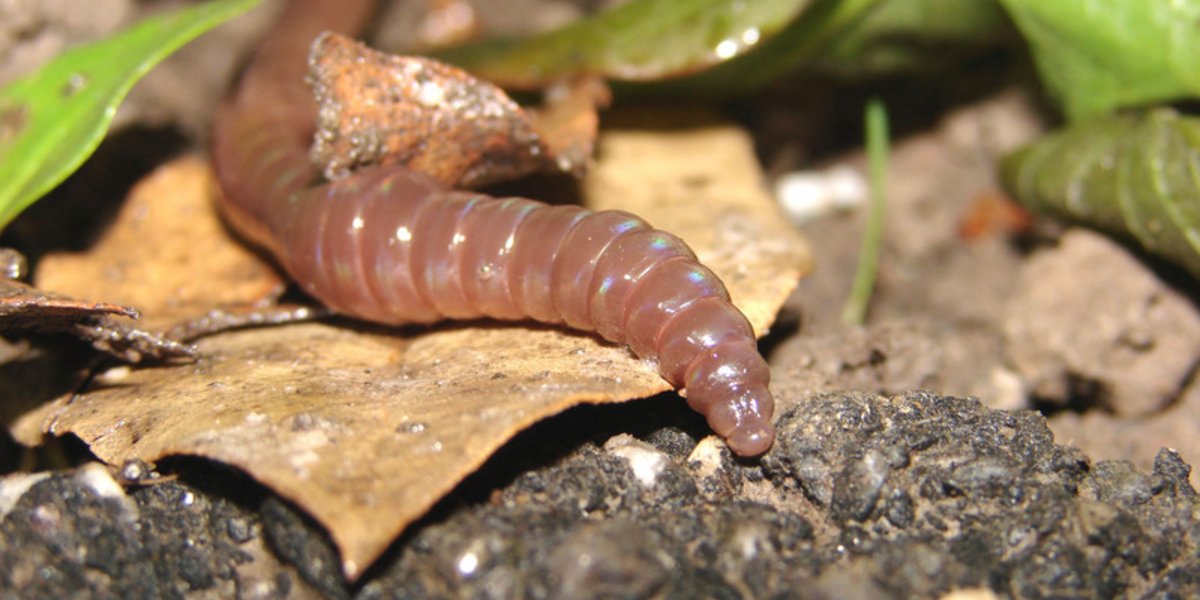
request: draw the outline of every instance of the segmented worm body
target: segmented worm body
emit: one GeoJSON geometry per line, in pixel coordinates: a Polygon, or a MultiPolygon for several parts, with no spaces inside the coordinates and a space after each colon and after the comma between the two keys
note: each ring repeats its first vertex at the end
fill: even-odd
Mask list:
{"type": "Polygon", "coordinates": [[[397,324],[484,317],[511,320],[531,319],[595,332],[607,340],[625,344],[638,356],[656,361],[662,376],[685,393],[689,406],[706,416],[710,426],[740,455],[758,455],[770,447],[774,436],[768,367],[758,351],[750,323],[731,303],[724,285],[678,237],[653,228],[635,215],[618,211],[592,212],[579,207],[551,206],[520,198],[498,199],[448,188],[428,177],[397,167],[370,167],[344,179],[313,185],[317,174],[307,155],[316,110],[303,83],[307,46],[323,29],[353,33],[369,10],[371,2],[299,0],[259,52],[230,101],[220,110],[214,135],[214,162],[224,191],[223,208],[232,223],[246,236],[269,249],[305,290],[338,312],[372,321],[397,324]]]}

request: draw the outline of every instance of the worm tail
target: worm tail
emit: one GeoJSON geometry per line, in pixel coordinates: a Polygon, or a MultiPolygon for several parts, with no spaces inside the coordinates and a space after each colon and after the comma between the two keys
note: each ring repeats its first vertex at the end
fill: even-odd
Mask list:
{"type": "Polygon", "coordinates": [[[672,234],[654,229],[638,217],[617,210],[591,214],[578,220],[563,237],[552,262],[550,286],[556,312],[568,326],[595,331],[607,339],[627,344],[638,356],[655,360],[662,376],[676,386],[684,388],[690,406],[705,416],[711,428],[741,455],[758,455],[770,447],[774,436],[772,423],[773,399],[768,390],[769,370],[758,350],[751,325],[731,302],[726,288],[714,273],[702,265],[684,242],[672,234]]]}

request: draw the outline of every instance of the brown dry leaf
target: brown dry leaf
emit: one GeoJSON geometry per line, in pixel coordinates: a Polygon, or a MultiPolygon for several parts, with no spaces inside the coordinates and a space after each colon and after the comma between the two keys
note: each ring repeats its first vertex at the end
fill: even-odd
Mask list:
{"type": "Polygon", "coordinates": [[[164,360],[192,356],[194,350],[186,345],[134,326],[128,319],[139,317],[138,311],[128,306],[74,299],[64,295],[46,292],[17,281],[0,278],[0,332],[11,329],[66,333],[91,343],[96,348],[124,360],[135,363],[144,360],[164,360]]]}
{"type": "Polygon", "coordinates": [[[277,273],[245,246],[231,242],[217,215],[212,198],[217,186],[206,163],[198,157],[188,157],[165,165],[142,180],[131,191],[114,227],[87,253],[49,255],[42,260],[35,277],[38,288],[74,296],[95,298],[136,308],[144,315],[140,324],[148,330],[163,331],[182,320],[199,317],[214,309],[252,305],[274,296],[283,284],[277,273]]]}
{"type": "Polygon", "coordinates": [[[110,303],[79,300],[60,294],[46,292],[14,280],[0,279],[0,330],[11,329],[58,329],[54,322],[64,320],[75,322],[87,318],[108,315],[115,315],[133,318],[138,315],[137,311],[130,307],[110,303]]]}
{"type": "Polygon", "coordinates": [[[460,69],[423,57],[390,55],[369,48],[351,38],[329,33],[315,41],[310,58],[310,75],[319,107],[316,138],[311,154],[330,180],[343,177],[357,167],[376,164],[399,164],[431,176],[452,187],[467,187],[508,180],[537,171],[576,171],[585,166],[596,131],[596,103],[607,102],[607,88],[593,80],[562,94],[553,124],[562,124],[562,131],[545,132],[546,120],[536,121],[498,87],[475,78],[460,69]],[[564,153],[550,143],[563,143],[564,153]]]}
{"type": "MultiPolygon", "coordinates": [[[[537,420],[583,402],[612,402],[647,396],[669,388],[648,363],[593,337],[548,327],[480,323],[448,325],[414,332],[307,324],[221,334],[199,342],[203,358],[195,365],[110,372],[98,378],[94,389],[51,407],[43,425],[54,434],[76,433],[101,458],[116,465],[130,458],[152,461],[170,454],[194,454],[236,465],[310,513],[329,530],[342,555],[344,573],[354,579],[410,524],[517,432],[537,420]]],[[[810,263],[805,244],[780,216],[763,187],[748,137],[735,127],[710,125],[679,131],[615,131],[602,135],[599,165],[585,183],[588,206],[630,210],[683,237],[729,285],[733,297],[761,333],[810,263]]]]}

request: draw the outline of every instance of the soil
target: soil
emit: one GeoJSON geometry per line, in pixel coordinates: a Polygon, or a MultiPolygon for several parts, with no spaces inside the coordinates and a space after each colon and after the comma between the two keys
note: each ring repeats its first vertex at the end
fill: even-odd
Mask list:
{"type": "MultiPolygon", "coordinates": [[[[0,495],[0,597],[554,597],[936,597],[975,589],[983,597],[1185,597],[1200,594],[1194,465],[1200,457],[1200,387],[1194,382],[1200,344],[1196,284],[1183,273],[1095,233],[1011,212],[995,179],[997,159],[1053,123],[1012,56],[982,57],[963,71],[863,84],[795,80],[721,107],[754,133],[770,183],[792,170],[827,172],[841,164],[863,173],[861,106],[868,95],[880,95],[893,110],[891,160],[880,275],[864,326],[845,326],[840,316],[855,273],[866,206],[830,211],[797,224],[815,248],[816,271],[803,280],[763,345],[773,368],[774,390],[785,402],[777,445],[762,461],[734,461],[675,396],[570,411],[523,433],[396,542],[389,554],[353,585],[342,579],[333,547],[319,526],[268,490],[222,466],[182,456],[155,466],[170,481],[122,486],[97,465],[26,475],[11,441],[2,449],[0,495]]],[[[242,58],[279,9],[272,3],[184,48],[134,89],[110,138],[86,167],[6,230],[0,241],[36,259],[55,248],[77,246],[97,220],[45,236],[43,225],[89,200],[117,204],[130,184],[175,153],[204,147],[210,113],[242,58]]],[[[104,36],[143,13],[175,2],[0,2],[0,80],[26,70],[69,43],[104,36]]],[[[0,361],[44,364],[47,357],[80,352],[59,338],[0,339],[0,361]]],[[[572,2],[546,2],[549,23],[579,14],[572,2]]],[[[36,385],[61,392],[63,382],[36,385]]],[[[87,456],[67,442],[67,454],[87,456]]]]}

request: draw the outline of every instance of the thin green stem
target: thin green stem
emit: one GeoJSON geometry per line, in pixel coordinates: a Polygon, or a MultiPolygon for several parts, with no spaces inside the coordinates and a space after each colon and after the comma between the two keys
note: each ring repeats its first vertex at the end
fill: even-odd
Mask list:
{"type": "Polygon", "coordinates": [[[870,201],[868,217],[860,249],[859,261],[851,291],[841,317],[846,324],[856,326],[863,324],[875,285],[879,258],[882,243],[886,201],[885,194],[889,148],[889,136],[886,110],[882,102],[876,98],[869,101],[865,111],[865,126],[870,188],[870,201]]]}

